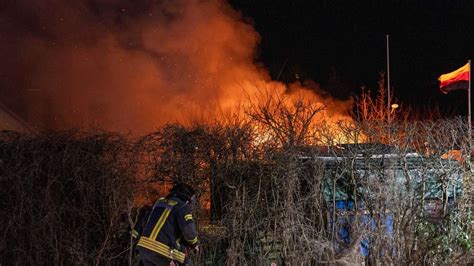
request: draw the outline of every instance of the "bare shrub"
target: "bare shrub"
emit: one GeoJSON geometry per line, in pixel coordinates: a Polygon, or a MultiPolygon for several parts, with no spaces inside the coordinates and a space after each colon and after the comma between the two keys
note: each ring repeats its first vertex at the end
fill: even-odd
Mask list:
{"type": "Polygon", "coordinates": [[[0,240],[0,264],[15,264],[19,265],[32,264],[46,265],[79,264],[116,264],[126,260],[128,246],[122,237],[129,227],[122,219],[127,210],[127,202],[132,199],[133,181],[133,157],[128,151],[128,141],[117,135],[106,133],[87,134],[75,132],[47,133],[35,136],[31,136],[2,131],[0,138],[0,221],[2,236],[0,240]]]}
{"type": "Polygon", "coordinates": [[[2,235],[0,242],[1,263],[34,264],[133,264],[133,256],[128,230],[136,222],[137,208],[167,193],[174,181],[185,181],[197,188],[199,194],[198,213],[202,253],[191,255],[197,265],[268,265],[271,261],[283,265],[308,265],[384,264],[407,265],[460,263],[466,260],[471,245],[472,221],[471,209],[473,190],[466,120],[459,118],[429,121],[411,120],[406,113],[388,111],[384,94],[374,101],[369,94],[363,94],[353,122],[325,120],[323,115],[324,106],[300,99],[265,97],[248,108],[245,117],[187,125],[167,125],[148,135],[133,141],[111,133],[54,133],[31,136],[5,132],[0,135],[0,223],[2,235]]]}

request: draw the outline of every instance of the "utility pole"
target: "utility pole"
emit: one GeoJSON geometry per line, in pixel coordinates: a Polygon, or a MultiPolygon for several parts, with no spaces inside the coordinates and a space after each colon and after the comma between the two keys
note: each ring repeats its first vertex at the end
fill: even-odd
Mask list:
{"type": "Polygon", "coordinates": [[[472,131],[471,112],[471,75],[472,77],[471,70],[471,60],[468,60],[469,70],[468,89],[468,125],[469,143],[469,158],[471,157],[472,147],[472,131]]]}
{"type": "Polygon", "coordinates": [[[390,116],[391,106],[391,97],[390,78],[390,63],[389,44],[389,36],[387,33],[386,38],[386,52],[387,70],[387,110],[388,116],[390,116]]]}
{"type": "Polygon", "coordinates": [[[388,134],[388,143],[390,146],[391,142],[391,99],[390,80],[390,66],[389,47],[389,36],[387,33],[386,38],[386,53],[387,73],[387,114],[388,134]]]}

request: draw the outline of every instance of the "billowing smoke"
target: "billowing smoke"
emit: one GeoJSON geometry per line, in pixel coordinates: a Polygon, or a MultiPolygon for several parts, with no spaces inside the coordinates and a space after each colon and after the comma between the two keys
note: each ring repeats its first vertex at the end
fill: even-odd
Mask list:
{"type": "MultiPolygon", "coordinates": [[[[165,123],[183,121],[201,112],[208,114],[239,104],[259,86],[284,87],[281,83],[271,81],[268,74],[253,58],[260,37],[252,26],[243,20],[241,14],[231,8],[226,2],[217,0],[177,0],[163,1],[141,0],[88,0],[78,1],[44,0],[40,1],[19,0],[0,3],[0,99],[31,123],[48,128],[100,128],[125,132],[147,132],[165,123]]],[[[317,99],[325,103],[334,102],[329,96],[315,95],[317,99]]],[[[341,110],[341,104],[333,109],[341,110]]]]}

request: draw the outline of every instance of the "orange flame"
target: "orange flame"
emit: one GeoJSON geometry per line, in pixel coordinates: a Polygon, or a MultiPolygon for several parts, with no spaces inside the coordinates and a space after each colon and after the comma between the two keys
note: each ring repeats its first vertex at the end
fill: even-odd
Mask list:
{"type": "MultiPolygon", "coordinates": [[[[106,1],[96,3],[97,7],[92,7],[88,1],[35,1],[21,0],[6,8],[14,10],[13,14],[20,13],[41,25],[41,34],[32,31],[1,45],[8,53],[18,55],[12,67],[29,77],[25,90],[27,120],[42,127],[55,128],[100,128],[116,131],[139,134],[149,132],[166,123],[173,122],[185,122],[198,116],[211,117],[222,110],[237,107],[248,102],[248,96],[258,93],[259,88],[273,88],[275,94],[304,94],[306,98],[328,106],[325,112],[329,120],[351,120],[344,112],[351,108],[351,101],[339,101],[298,83],[287,85],[271,80],[268,72],[255,62],[255,51],[261,37],[250,24],[244,21],[240,13],[232,9],[226,2],[218,0],[209,1],[191,0],[163,1],[147,6],[137,6],[134,2],[106,1]],[[53,8],[53,12],[42,12],[53,8]]],[[[21,21],[12,17],[12,29],[23,28],[28,31],[27,26],[23,25],[27,19],[21,21]]]]}

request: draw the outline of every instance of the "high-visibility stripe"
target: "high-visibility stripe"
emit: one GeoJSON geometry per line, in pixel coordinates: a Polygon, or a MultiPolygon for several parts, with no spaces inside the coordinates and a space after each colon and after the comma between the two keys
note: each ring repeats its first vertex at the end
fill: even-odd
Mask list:
{"type": "MultiPolygon", "coordinates": [[[[156,234],[157,236],[158,234],[166,221],[169,216],[171,212],[171,209],[167,209],[166,211],[165,209],[165,216],[162,222],[157,229],[156,234]]],[[[156,236],[155,237],[156,239],[156,236]]]]}
{"type": "Polygon", "coordinates": [[[188,214],[184,216],[184,218],[187,222],[188,221],[193,219],[192,214],[188,214]]]}
{"type": "Polygon", "coordinates": [[[151,239],[156,239],[157,236],[169,215],[171,211],[171,210],[178,202],[173,200],[169,200],[164,198],[160,198],[162,199],[159,199],[155,205],[155,206],[161,203],[164,203],[168,205],[165,210],[160,217],[154,227],[150,236],[151,239]]]}
{"type": "Polygon", "coordinates": [[[173,200],[162,198],[161,198],[154,204],[156,205],[160,205],[158,204],[163,203],[172,207],[176,205],[177,205],[178,202],[173,200]]]}
{"type": "Polygon", "coordinates": [[[196,237],[190,240],[188,240],[186,241],[192,245],[196,244],[198,242],[198,238],[196,235],[196,237]]]}
{"type": "Polygon", "coordinates": [[[158,228],[165,216],[165,212],[168,210],[166,208],[160,216],[158,220],[155,224],[151,233],[149,237],[152,239],[156,239],[157,234],[158,234],[157,230],[158,228]]]}
{"type": "Polygon", "coordinates": [[[165,251],[157,248],[154,246],[147,243],[139,243],[138,246],[140,246],[158,254],[170,259],[176,260],[180,260],[179,261],[181,260],[176,257],[173,257],[169,251],[165,251]]]}
{"type": "Polygon", "coordinates": [[[157,246],[147,242],[142,242],[140,245],[148,249],[171,259],[177,259],[181,260],[181,257],[174,255],[173,257],[174,252],[171,252],[171,249],[167,248],[164,248],[160,246],[157,246]]]}
{"type": "Polygon", "coordinates": [[[160,242],[156,241],[153,240],[146,237],[141,237],[137,245],[153,251],[159,254],[171,259],[176,260],[181,263],[183,263],[185,259],[185,254],[182,252],[176,249],[172,249],[168,246],[160,242]]]}
{"type": "Polygon", "coordinates": [[[133,238],[138,238],[139,234],[138,231],[134,230],[132,230],[132,234],[131,234],[133,238]]]}
{"type": "Polygon", "coordinates": [[[161,248],[151,244],[151,243],[146,242],[142,242],[138,244],[139,246],[146,247],[148,249],[156,252],[167,257],[171,257],[171,250],[161,248]]]}
{"type": "Polygon", "coordinates": [[[160,217],[158,221],[155,225],[150,236],[151,239],[156,239],[156,238],[162,227],[166,221],[171,211],[171,209],[165,209],[165,210],[160,217]]]}
{"type": "Polygon", "coordinates": [[[172,249],[168,246],[160,242],[151,240],[146,238],[144,238],[139,241],[138,245],[145,246],[145,247],[154,251],[162,255],[172,259],[184,260],[186,255],[182,252],[176,249],[172,249]]]}

